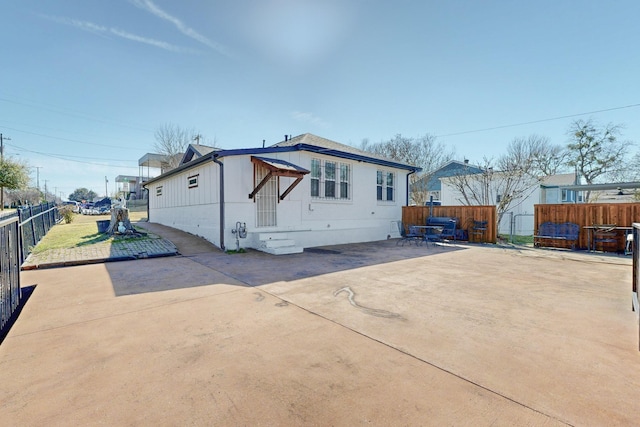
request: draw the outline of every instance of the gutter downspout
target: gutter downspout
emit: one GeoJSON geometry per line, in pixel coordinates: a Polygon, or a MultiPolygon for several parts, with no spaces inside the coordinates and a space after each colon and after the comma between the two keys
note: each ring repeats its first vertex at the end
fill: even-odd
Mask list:
{"type": "Polygon", "coordinates": [[[224,163],[219,160],[217,154],[214,153],[212,156],[212,161],[219,165],[220,169],[220,201],[219,199],[220,207],[220,248],[225,252],[224,238],[225,222],[225,218],[224,211],[225,213],[224,188],[224,163]]]}
{"type": "Polygon", "coordinates": [[[409,178],[412,174],[416,173],[416,171],[417,170],[413,169],[406,175],[406,201],[405,205],[408,206],[409,206],[409,197],[410,193],[409,178]]]}

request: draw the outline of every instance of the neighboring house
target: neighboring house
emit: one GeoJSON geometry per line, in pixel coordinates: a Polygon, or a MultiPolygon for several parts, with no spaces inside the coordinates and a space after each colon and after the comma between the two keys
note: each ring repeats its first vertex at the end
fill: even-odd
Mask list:
{"type": "MultiPolygon", "coordinates": [[[[534,181],[527,192],[525,192],[523,197],[511,203],[509,207],[504,213],[498,227],[498,233],[505,235],[532,235],[534,231],[534,204],[564,203],[563,202],[573,203],[574,194],[563,190],[563,186],[570,186],[576,184],[576,176],[573,172],[568,174],[559,174],[541,178],[537,185],[534,181]],[[567,200],[562,202],[562,196],[567,200]]],[[[463,205],[463,197],[453,184],[453,177],[441,178],[442,186],[442,205],[463,205]]],[[[487,181],[478,180],[487,187],[482,189],[487,195],[486,199],[497,206],[503,196],[498,188],[500,180],[499,172],[495,172],[492,176],[486,173],[483,177],[489,177],[487,181]]]]}
{"type": "Polygon", "coordinates": [[[201,236],[223,249],[253,248],[276,254],[300,252],[306,247],[381,240],[398,236],[397,222],[402,217],[402,206],[407,204],[409,176],[421,169],[400,163],[310,134],[302,134],[269,147],[225,150],[193,145],[189,146],[179,167],[147,181],[143,185],[149,192],[149,220],[201,236]]]}
{"type": "Polygon", "coordinates": [[[133,200],[138,199],[143,197],[143,193],[141,185],[141,178],[136,176],[122,175],[117,175],[115,181],[117,186],[116,193],[116,197],[123,196],[127,200],[133,200]]]}
{"type": "Polygon", "coordinates": [[[566,188],[567,185],[574,186],[578,184],[578,179],[576,173],[569,173],[567,174],[559,174],[550,176],[543,178],[540,187],[540,204],[547,204],[576,203],[582,200],[579,193],[574,190],[566,188]]]}
{"type": "Polygon", "coordinates": [[[435,170],[424,174],[422,178],[414,182],[411,186],[411,193],[416,195],[411,199],[416,200],[423,200],[428,203],[431,199],[435,202],[441,201],[441,194],[442,186],[440,178],[444,178],[462,174],[470,174],[481,173],[482,169],[478,166],[470,165],[468,159],[463,162],[452,160],[435,170]]]}
{"type": "Polygon", "coordinates": [[[586,193],[589,192],[589,203],[628,203],[637,202],[640,188],[640,182],[623,182],[621,183],[590,184],[564,186],[560,187],[563,192],[573,192],[576,196],[578,202],[583,202],[586,198],[586,193]]]}

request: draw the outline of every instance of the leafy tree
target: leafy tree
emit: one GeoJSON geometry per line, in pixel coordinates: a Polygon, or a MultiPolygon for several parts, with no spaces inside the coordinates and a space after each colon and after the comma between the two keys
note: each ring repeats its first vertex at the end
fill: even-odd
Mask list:
{"type": "MultiPolygon", "coordinates": [[[[620,126],[609,123],[603,127],[590,120],[576,120],[570,126],[568,132],[570,139],[567,145],[567,150],[569,151],[567,164],[576,168],[577,172],[582,176],[587,184],[594,184],[599,178],[614,175],[620,172],[625,165],[624,161],[629,143],[620,140],[620,126]]],[[[585,193],[585,202],[589,202],[590,192],[585,193]]]]}
{"type": "Polygon", "coordinates": [[[164,165],[162,168],[163,172],[179,167],[179,163],[189,144],[194,141],[200,143],[202,137],[192,129],[184,129],[171,123],[167,123],[157,129],[154,136],[156,140],[154,147],[157,153],[164,156],[164,165]]]}
{"type": "Polygon", "coordinates": [[[387,141],[383,141],[378,143],[370,144],[368,140],[363,140],[361,147],[362,150],[404,163],[421,167],[423,172],[410,175],[410,185],[412,189],[411,198],[413,203],[423,205],[426,201],[428,193],[426,186],[434,171],[452,159],[454,155],[454,150],[447,150],[445,146],[441,143],[437,143],[434,135],[427,135],[415,138],[404,137],[399,133],[395,137],[387,141]]]}
{"type": "Polygon", "coordinates": [[[5,189],[10,190],[14,190],[26,188],[29,182],[29,177],[28,166],[24,163],[12,160],[11,158],[0,158],[0,210],[4,210],[4,195],[5,189]]]}
{"type": "Polygon", "coordinates": [[[68,199],[72,201],[76,201],[80,202],[88,200],[90,201],[95,199],[98,194],[93,191],[86,188],[78,188],[68,196],[68,199]]]}

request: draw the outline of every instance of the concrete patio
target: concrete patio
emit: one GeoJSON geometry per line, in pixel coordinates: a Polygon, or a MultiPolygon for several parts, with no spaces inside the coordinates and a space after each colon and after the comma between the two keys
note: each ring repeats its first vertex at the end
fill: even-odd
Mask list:
{"type": "Polygon", "coordinates": [[[21,315],[0,347],[0,411],[4,425],[362,425],[594,425],[637,425],[640,359],[638,348],[638,320],[631,308],[631,259],[565,251],[523,250],[488,245],[422,246],[396,246],[394,240],[368,244],[338,246],[278,257],[256,252],[227,255],[192,236],[149,224],[153,232],[175,243],[182,256],[28,271],[22,273],[22,287],[36,286],[21,315]]]}

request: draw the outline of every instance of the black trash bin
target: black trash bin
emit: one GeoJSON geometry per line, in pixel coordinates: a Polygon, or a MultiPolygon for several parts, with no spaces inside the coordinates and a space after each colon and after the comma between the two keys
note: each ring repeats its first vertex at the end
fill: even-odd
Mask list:
{"type": "Polygon", "coordinates": [[[100,220],[95,222],[97,222],[98,233],[106,233],[108,229],[110,224],[110,220],[100,220]]]}

